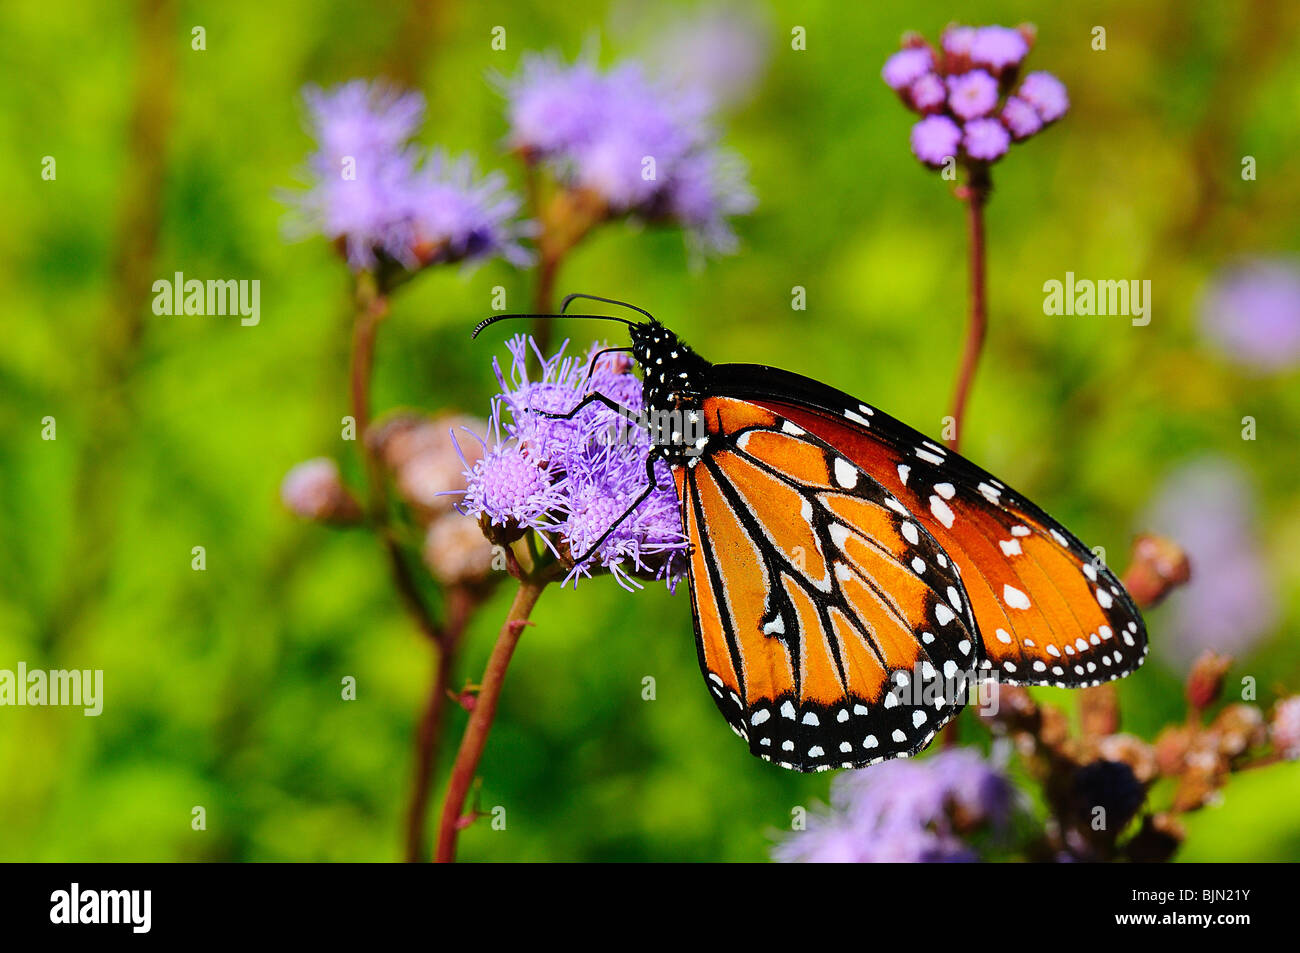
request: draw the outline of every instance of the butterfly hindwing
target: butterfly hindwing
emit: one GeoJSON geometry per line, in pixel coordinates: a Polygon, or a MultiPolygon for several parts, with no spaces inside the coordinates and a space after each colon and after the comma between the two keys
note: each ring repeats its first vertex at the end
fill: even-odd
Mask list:
{"type": "Polygon", "coordinates": [[[801,771],[861,765],[918,751],[961,706],[966,675],[982,658],[957,566],[907,508],[869,474],[814,435],[752,402],[714,397],[703,402],[709,450],[693,464],[673,467],[691,551],[690,572],[699,661],[715,703],[755,754],[801,771]]]}

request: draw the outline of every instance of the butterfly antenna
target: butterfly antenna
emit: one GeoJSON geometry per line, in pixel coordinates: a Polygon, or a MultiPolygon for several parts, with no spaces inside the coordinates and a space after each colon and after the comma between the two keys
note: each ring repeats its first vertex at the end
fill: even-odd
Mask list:
{"type": "Polygon", "coordinates": [[[542,314],[513,313],[494,315],[481,321],[473,330],[471,337],[476,338],[480,332],[493,323],[508,319],[550,319],[569,318],[592,319],[614,321],[631,326],[636,323],[625,318],[609,315],[549,313],[542,314]]]}
{"type": "Polygon", "coordinates": [[[582,299],[595,301],[618,306],[637,312],[654,321],[654,316],[647,311],[635,305],[620,300],[583,293],[571,293],[562,300],[560,308],[560,313],[566,313],[569,305],[574,299],[582,299]]]}

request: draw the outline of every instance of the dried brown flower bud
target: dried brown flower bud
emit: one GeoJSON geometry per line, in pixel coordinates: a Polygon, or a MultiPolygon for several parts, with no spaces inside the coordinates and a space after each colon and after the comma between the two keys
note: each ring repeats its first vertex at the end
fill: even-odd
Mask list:
{"type": "Polygon", "coordinates": [[[1270,731],[1273,746],[1279,756],[1287,760],[1300,760],[1300,696],[1292,696],[1279,702],[1274,710],[1270,731]]]}
{"type": "Polygon", "coordinates": [[[1186,696],[1191,707],[1198,712],[1203,711],[1218,700],[1222,690],[1224,678],[1231,664],[1231,658],[1207,650],[1195,662],[1189,674],[1186,687],[1186,696]]]}
{"type": "Polygon", "coordinates": [[[281,497],[286,508],[299,517],[310,520],[340,524],[360,523],[363,515],[361,507],[342,482],[337,464],[329,458],[315,458],[295,465],[285,476],[281,485],[281,497]]]}
{"type": "Polygon", "coordinates": [[[414,508],[421,521],[426,522],[451,510],[459,499],[455,492],[464,490],[466,464],[472,466],[483,454],[482,443],[465,430],[481,436],[486,433],[487,424],[478,418],[450,413],[432,417],[406,413],[392,416],[368,433],[368,441],[392,475],[397,494],[414,508]]]}
{"type": "Polygon", "coordinates": [[[1164,537],[1145,533],[1134,540],[1130,566],[1124,576],[1124,584],[1138,605],[1145,609],[1154,607],[1173,589],[1187,582],[1190,577],[1191,567],[1186,554],[1176,543],[1164,537]]]}
{"type": "Polygon", "coordinates": [[[445,584],[471,584],[483,581],[491,573],[494,548],[483,535],[478,521],[453,511],[435,518],[428,527],[423,550],[423,557],[433,575],[445,584]]]}
{"type": "Polygon", "coordinates": [[[1261,746],[1266,742],[1268,734],[1263,713],[1255,706],[1242,703],[1238,703],[1226,707],[1214,720],[1209,730],[1217,740],[1219,753],[1229,758],[1235,758],[1252,748],[1261,746]]]}
{"type": "Polygon", "coordinates": [[[1105,683],[1082,690],[1080,701],[1080,714],[1082,734],[1086,739],[1099,739],[1113,734],[1119,729],[1120,717],[1116,687],[1113,683],[1105,683]]]}
{"type": "Polygon", "coordinates": [[[1192,729],[1185,726],[1174,726],[1162,730],[1155,743],[1154,749],[1159,771],[1162,775],[1171,776],[1179,775],[1185,770],[1187,756],[1196,733],[1192,729]]]}

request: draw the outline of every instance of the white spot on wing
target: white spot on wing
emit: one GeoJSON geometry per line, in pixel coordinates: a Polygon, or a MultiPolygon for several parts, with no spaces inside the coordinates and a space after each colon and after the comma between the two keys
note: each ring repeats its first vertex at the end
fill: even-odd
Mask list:
{"type": "Polygon", "coordinates": [[[1031,607],[1031,603],[1027,595],[1018,589],[1008,584],[1004,585],[1003,596],[1005,603],[1011,608],[1023,610],[1027,610],[1031,607]]]}
{"type": "Polygon", "coordinates": [[[931,495],[930,500],[930,508],[932,513],[939,522],[946,528],[952,528],[954,521],[954,515],[952,511],[944,501],[937,495],[931,495]]]}
{"type": "Polygon", "coordinates": [[[844,458],[837,457],[834,462],[834,475],[839,485],[845,488],[851,489],[856,486],[858,475],[857,469],[844,458]]]}

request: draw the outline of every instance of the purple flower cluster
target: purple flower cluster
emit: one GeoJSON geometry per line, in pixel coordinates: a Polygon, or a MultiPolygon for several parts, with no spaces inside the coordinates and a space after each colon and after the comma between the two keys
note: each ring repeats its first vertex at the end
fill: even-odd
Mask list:
{"type": "Polygon", "coordinates": [[[911,147],[918,160],[937,169],[950,159],[987,164],[1001,158],[1013,143],[1029,138],[1064,115],[1070,106],[1064,84],[1046,71],[1026,74],[1016,87],[1022,63],[1030,51],[1034,33],[1028,28],[950,26],[943,34],[939,51],[917,36],[905,37],[904,48],[890,57],[882,68],[882,77],[908,108],[923,115],[911,130],[911,147]]]}
{"type": "Polygon", "coordinates": [[[1259,259],[1228,267],[1216,275],[1201,303],[1200,323],[1203,334],[1225,356],[1237,363],[1261,373],[1286,371],[1300,362],[1300,267],[1290,260],[1259,259]]]}
{"type": "Polygon", "coordinates": [[[711,98],[703,93],[691,94],[651,79],[639,65],[630,62],[604,72],[585,60],[569,65],[551,56],[526,57],[519,76],[504,82],[510,128],[509,143],[530,161],[544,162],[566,186],[592,191],[613,215],[629,214],[653,222],[681,223],[690,238],[705,251],[732,251],[737,243],[728,218],[751,211],[755,202],[740,158],[717,145],[717,131],[710,115],[711,98]]]}
{"type": "Polygon", "coordinates": [[[982,825],[1002,826],[1008,818],[1014,805],[1014,790],[1005,776],[974,750],[946,749],[922,760],[893,759],[865,771],[843,773],[832,782],[830,811],[810,817],[807,830],[790,835],[774,847],[773,858],[781,862],[960,862],[978,859],[961,835],[982,825]]]}
{"type": "Polygon", "coordinates": [[[305,227],[341,244],[354,270],[372,269],[382,257],[411,270],[437,263],[479,260],[498,255],[520,265],[529,259],[518,243],[520,229],[514,219],[521,205],[498,173],[479,179],[468,156],[453,160],[440,150],[424,150],[410,143],[424,116],[424,99],[419,93],[402,93],[378,83],[355,80],[328,91],[310,87],[303,93],[309,116],[309,130],[318,146],[307,162],[311,188],[294,199],[306,220],[305,227]]]}
{"type": "MultiPolygon", "coordinates": [[[[648,431],[600,404],[592,403],[571,419],[560,420],[537,413],[568,413],[587,393],[598,392],[638,414],[642,409],[641,381],[631,373],[632,361],[624,354],[604,355],[592,362],[601,346],[594,346],[584,357],[565,357],[565,343],[553,357],[545,358],[530,339],[518,335],[508,343],[512,363],[508,374],[493,360],[501,391],[494,400],[489,428],[495,438],[481,460],[466,467],[467,488],[460,510],[508,534],[518,530],[536,530],[551,550],[561,557],[584,554],[646,488],[645,464],[650,446],[648,431]],[[526,365],[531,352],[542,367],[540,378],[531,379],[526,365]]],[[[626,588],[636,585],[634,578],[666,578],[671,586],[684,570],[685,539],[671,476],[664,462],[656,462],[657,490],[623,521],[588,560],[572,567],[569,577],[590,576],[594,567],[607,568],[626,588]]]]}

